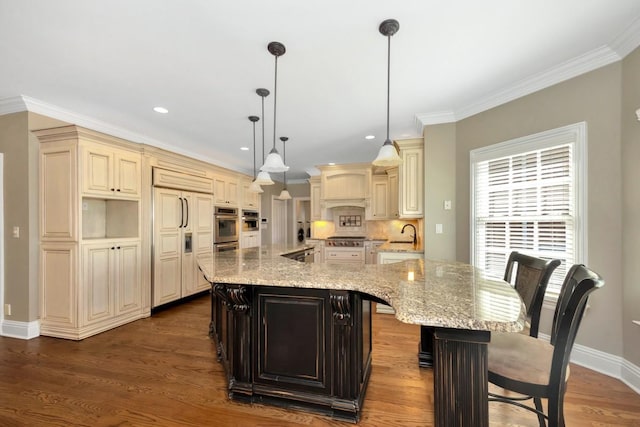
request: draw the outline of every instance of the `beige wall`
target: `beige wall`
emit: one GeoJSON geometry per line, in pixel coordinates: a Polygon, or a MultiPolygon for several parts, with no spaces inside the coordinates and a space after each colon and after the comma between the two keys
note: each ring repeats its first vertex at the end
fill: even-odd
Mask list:
{"type": "Polygon", "coordinates": [[[640,49],[637,49],[624,59],[622,71],[622,86],[623,90],[621,118],[622,136],[622,196],[623,200],[622,219],[622,261],[623,305],[622,309],[624,358],[635,365],[640,367],[640,326],[633,324],[631,320],[640,320],[640,169],[637,164],[640,159],[640,122],[636,119],[635,110],[640,107],[640,49]]]}
{"type": "MultiPolygon", "coordinates": [[[[588,265],[602,275],[606,281],[606,286],[594,294],[590,301],[590,307],[583,321],[577,341],[586,346],[619,356],[623,354],[621,317],[619,313],[622,302],[621,249],[622,216],[621,181],[621,150],[620,117],[622,87],[621,82],[622,63],[618,62],[505,104],[463,120],[457,123],[456,171],[457,227],[457,258],[461,261],[469,261],[470,254],[469,241],[470,186],[469,171],[469,152],[473,149],[575,123],[585,121],[588,129],[588,249],[588,265]]],[[[543,332],[548,333],[552,310],[543,310],[543,332]]]]}
{"type": "MultiPolygon", "coordinates": [[[[37,319],[37,297],[35,304],[29,303],[35,290],[37,296],[37,269],[35,277],[30,277],[30,214],[29,209],[30,197],[28,113],[24,112],[0,116],[0,150],[4,155],[4,231],[4,304],[11,304],[12,313],[9,317],[5,311],[5,319],[16,321],[31,321],[37,319]],[[12,238],[12,230],[14,226],[20,227],[20,238],[12,238]]],[[[37,229],[32,233],[37,235],[37,229]]]]}
{"type": "Polygon", "coordinates": [[[425,257],[431,259],[456,260],[456,167],[456,123],[451,123],[424,127],[423,133],[425,142],[425,200],[424,229],[425,257]],[[443,224],[443,234],[435,233],[436,224],[443,224]],[[451,210],[444,210],[444,200],[451,201],[452,205],[451,210]]]}

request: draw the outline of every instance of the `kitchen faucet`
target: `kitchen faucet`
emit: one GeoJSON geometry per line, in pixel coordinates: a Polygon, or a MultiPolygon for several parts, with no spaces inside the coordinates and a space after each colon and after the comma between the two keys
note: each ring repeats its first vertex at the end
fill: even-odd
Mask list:
{"type": "Polygon", "coordinates": [[[404,231],[406,227],[410,226],[413,230],[414,234],[413,235],[413,245],[416,246],[417,244],[417,234],[415,226],[412,224],[406,224],[402,227],[401,234],[404,234],[404,231]]]}

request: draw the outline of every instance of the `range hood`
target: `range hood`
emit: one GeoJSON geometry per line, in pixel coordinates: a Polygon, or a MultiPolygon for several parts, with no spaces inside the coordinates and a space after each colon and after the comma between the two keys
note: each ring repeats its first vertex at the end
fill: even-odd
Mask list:
{"type": "Polygon", "coordinates": [[[325,199],[323,203],[325,208],[349,208],[353,207],[358,208],[367,208],[370,204],[370,200],[362,198],[363,199],[341,199],[337,200],[325,199]]]}

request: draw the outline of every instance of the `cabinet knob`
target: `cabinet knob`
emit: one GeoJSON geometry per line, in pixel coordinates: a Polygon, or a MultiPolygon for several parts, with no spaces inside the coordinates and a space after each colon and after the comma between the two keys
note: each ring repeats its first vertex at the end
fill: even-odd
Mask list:
{"type": "Polygon", "coordinates": [[[117,246],[117,249],[121,249],[121,247],[119,246],[117,246]]]}
{"type": "Polygon", "coordinates": [[[115,191],[115,189],[113,188],[111,188],[110,191],[115,191]]]}
{"type": "Polygon", "coordinates": [[[115,250],[115,247],[111,247],[111,250],[115,250]]]}
{"type": "Polygon", "coordinates": [[[119,192],[122,190],[118,188],[116,191],[119,192]]]}

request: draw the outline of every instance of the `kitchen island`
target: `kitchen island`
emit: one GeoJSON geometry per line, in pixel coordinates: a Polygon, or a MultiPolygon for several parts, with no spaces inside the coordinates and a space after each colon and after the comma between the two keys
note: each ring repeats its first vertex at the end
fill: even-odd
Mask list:
{"type": "Polygon", "coordinates": [[[434,327],[434,393],[435,421],[438,426],[468,425],[488,426],[486,343],[490,342],[490,331],[518,332],[524,326],[524,307],[517,293],[504,281],[487,279],[482,272],[466,264],[419,260],[383,265],[335,265],[300,263],[281,256],[302,247],[274,246],[218,253],[199,260],[199,266],[212,287],[212,311],[211,334],[217,341],[219,358],[225,367],[229,383],[229,397],[238,400],[268,403],[323,412],[336,418],[357,422],[361,410],[371,369],[371,318],[370,301],[382,302],[394,307],[396,318],[402,322],[434,327]]]}

